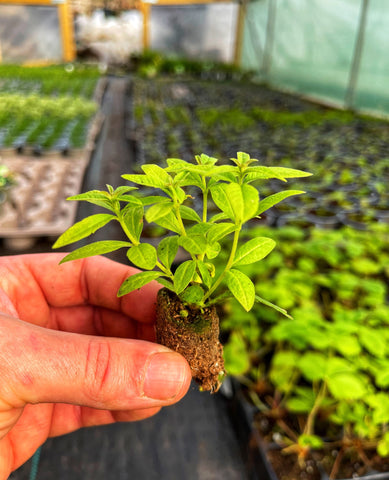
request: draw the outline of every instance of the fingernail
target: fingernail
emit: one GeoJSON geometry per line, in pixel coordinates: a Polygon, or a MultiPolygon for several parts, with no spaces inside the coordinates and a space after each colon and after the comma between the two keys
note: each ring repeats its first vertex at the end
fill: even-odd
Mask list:
{"type": "Polygon", "coordinates": [[[188,374],[189,368],[183,359],[179,354],[172,352],[161,352],[153,354],[150,358],[145,377],[143,389],[144,395],[150,398],[161,400],[167,400],[172,399],[182,393],[184,384],[188,384],[188,374]]]}

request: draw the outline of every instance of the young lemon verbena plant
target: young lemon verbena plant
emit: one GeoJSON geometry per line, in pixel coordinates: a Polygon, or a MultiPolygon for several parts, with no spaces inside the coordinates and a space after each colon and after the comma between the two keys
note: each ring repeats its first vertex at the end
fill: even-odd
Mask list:
{"type": "Polygon", "coordinates": [[[190,363],[193,375],[203,389],[214,391],[218,389],[220,376],[224,374],[222,348],[219,342],[219,325],[215,305],[230,297],[235,297],[244,309],[249,311],[257,301],[287,313],[256,295],[255,287],[250,278],[240,271],[238,267],[260,261],[276,246],[272,238],[258,237],[245,242],[240,242],[240,233],[245,225],[271,207],[289,196],[304,193],[298,190],[285,190],[261,199],[257,187],[259,182],[270,179],[285,181],[289,178],[309,176],[306,172],[288,168],[259,166],[247,153],[239,152],[230,165],[218,164],[217,159],[202,154],[195,157],[196,163],[173,158],[167,159],[167,167],[163,168],[154,164],[142,165],[143,174],[125,174],[123,178],[140,187],[122,186],[115,189],[107,184],[107,191],[91,191],[74,196],[69,199],[87,201],[107,209],[110,213],[101,213],[85,218],[68,229],[54,244],[55,249],[83,239],[113,221],[119,222],[128,239],[127,241],[100,241],[81,247],[64,257],[62,262],[110,252],[126,247],[128,260],[143,271],[126,278],[117,294],[122,296],[156,279],[163,286],[157,300],[157,340],[183,354],[190,363]],[[162,238],[156,248],[141,237],[145,220],[165,229],[170,234],[162,238]],[[231,235],[232,243],[222,268],[215,268],[215,260],[222,251],[221,240],[231,235]],[[186,259],[177,266],[176,257],[180,247],[186,254],[186,259]],[[158,195],[141,195],[144,187],[148,191],[152,188],[160,191],[158,195]],[[196,197],[200,199],[201,208],[193,208],[196,197]]]}

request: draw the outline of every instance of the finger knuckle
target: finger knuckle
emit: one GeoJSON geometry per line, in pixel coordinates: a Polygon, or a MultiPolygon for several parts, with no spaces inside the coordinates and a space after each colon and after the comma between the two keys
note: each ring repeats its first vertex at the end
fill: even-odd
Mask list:
{"type": "Polygon", "coordinates": [[[112,396],[114,396],[114,383],[112,380],[113,357],[111,348],[108,342],[104,342],[97,339],[91,339],[88,344],[85,368],[85,377],[86,393],[89,398],[95,402],[106,401],[112,396]]]}

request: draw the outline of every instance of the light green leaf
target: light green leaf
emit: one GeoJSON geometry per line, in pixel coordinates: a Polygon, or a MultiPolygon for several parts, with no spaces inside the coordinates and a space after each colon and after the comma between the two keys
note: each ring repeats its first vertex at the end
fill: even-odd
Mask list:
{"type": "Polygon", "coordinates": [[[196,261],[189,260],[179,265],[174,275],[174,285],[176,293],[179,294],[186,288],[191,281],[195,273],[196,269],[196,261]]]}
{"type": "Polygon", "coordinates": [[[112,220],[116,218],[115,216],[108,214],[97,214],[85,218],[82,220],[74,224],[59,237],[53,246],[53,248],[59,248],[70,244],[80,240],[94,233],[112,220]]]}
{"type": "Polygon", "coordinates": [[[212,259],[218,256],[221,250],[221,246],[220,243],[216,242],[212,242],[214,243],[207,243],[205,253],[208,259],[212,259]]]}
{"type": "Polygon", "coordinates": [[[172,211],[166,215],[154,221],[154,223],[170,231],[177,233],[181,233],[181,229],[177,219],[172,211]]]}
{"type": "Polygon", "coordinates": [[[283,191],[269,196],[261,200],[258,205],[258,209],[256,214],[259,215],[273,206],[279,203],[286,198],[290,197],[291,196],[305,193],[304,191],[294,190],[290,190],[286,191],[283,191]]]}
{"type": "Polygon", "coordinates": [[[102,241],[94,242],[90,244],[75,250],[63,258],[60,263],[64,263],[70,261],[78,259],[97,255],[101,255],[126,247],[131,247],[132,243],[121,241],[109,241],[102,241]]]}
{"type": "Polygon", "coordinates": [[[144,171],[148,178],[152,180],[157,187],[163,188],[172,183],[173,179],[164,169],[157,165],[153,164],[147,164],[142,166],[142,170],[144,171]]]}
{"type": "Polygon", "coordinates": [[[122,296],[135,290],[140,288],[145,285],[158,278],[162,275],[160,272],[152,271],[147,272],[143,272],[137,273],[127,278],[122,284],[119,289],[118,293],[118,297],[122,296]]]}
{"type": "Polygon", "coordinates": [[[163,187],[164,185],[160,180],[156,181],[155,182],[154,178],[150,178],[146,175],[142,174],[124,174],[126,175],[122,175],[122,178],[129,181],[140,185],[157,188],[161,188],[161,184],[163,187]]]}
{"type": "Polygon", "coordinates": [[[271,308],[272,308],[288,318],[292,320],[293,320],[293,317],[288,314],[286,310],[264,299],[257,295],[255,297],[255,301],[263,304],[271,308]]]}
{"type": "Polygon", "coordinates": [[[235,231],[237,227],[236,226],[235,224],[231,223],[221,223],[217,224],[214,224],[209,230],[207,236],[207,240],[211,243],[216,242],[220,240],[229,234],[235,231]]]}
{"type": "Polygon", "coordinates": [[[226,277],[227,285],[229,289],[234,296],[247,312],[251,309],[254,303],[255,299],[255,288],[253,282],[244,274],[238,270],[232,269],[226,273],[226,277]]]}
{"type": "Polygon", "coordinates": [[[387,341],[382,331],[378,330],[373,330],[373,328],[361,327],[360,330],[359,340],[361,344],[365,347],[368,352],[377,357],[382,358],[384,357],[387,350],[387,341]]]}
{"type": "Polygon", "coordinates": [[[258,261],[262,259],[268,255],[274,248],[276,244],[274,240],[266,237],[258,237],[250,240],[244,244],[237,250],[233,265],[235,266],[240,265],[247,265],[258,261]]]}
{"type": "Polygon", "coordinates": [[[256,188],[250,185],[244,184],[241,187],[244,206],[243,221],[246,221],[250,219],[255,217],[257,214],[259,202],[259,194],[256,188]]]}
{"type": "Polygon", "coordinates": [[[305,378],[310,381],[315,381],[320,380],[324,378],[326,374],[326,370],[327,360],[326,356],[320,353],[314,352],[308,352],[303,354],[298,361],[297,365],[300,370],[305,378]]]}
{"type": "Polygon", "coordinates": [[[204,296],[204,291],[201,287],[200,285],[193,285],[186,288],[181,295],[181,299],[185,302],[189,304],[195,305],[199,305],[201,302],[204,296]]]}
{"type": "Polygon", "coordinates": [[[172,211],[173,207],[173,203],[171,202],[165,202],[161,203],[158,203],[151,206],[151,207],[147,209],[145,217],[147,221],[147,222],[151,223],[167,215],[172,211]]]}
{"type": "Polygon", "coordinates": [[[203,221],[201,219],[195,210],[191,208],[184,205],[180,205],[180,213],[182,218],[186,220],[189,220],[200,223],[203,221]]]}
{"type": "Polygon", "coordinates": [[[165,267],[170,268],[176,256],[178,249],[178,237],[174,235],[175,236],[169,236],[162,239],[159,244],[157,248],[157,253],[160,260],[165,267]]]}
{"type": "Polygon", "coordinates": [[[241,375],[245,374],[249,369],[251,364],[250,357],[248,350],[242,337],[238,332],[233,331],[229,338],[228,342],[224,347],[224,355],[226,370],[229,374],[234,376],[241,375]]]}
{"type": "Polygon", "coordinates": [[[198,269],[200,273],[202,280],[205,286],[208,288],[210,287],[212,281],[210,272],[207,266],[203,261],[199,260],[197,262],[198,269]]]}
{"type": "Polygon", "coordinates": [[[244,213],[244,203],[241,186],[235,182],[230,184],[216,184],[211,188],[211,192],[213,200],[217,207],[236,223],[240,223],[243,219],[244,213]]]}
{"type": "Polygon", "coordinates": [[[365,383],[361,377],[356,374],[349,372],[344,372],[327,376],[327,384],[329,389],[333,396],[337,399],[353,400],[361,398],[365,396],[367,392],[366,388],[365,383]]]}
{"type": "Polygon", "coordinates": [[[148,270],[152,270],[155,266],[157,262],[157,253],[155,247],[149,244],[145,243],[141,243],[140,245],[134,246],[128,250],[127,255],[128,259],[136,266],[142,269],[148,270]]]}
{"type": "Polygon", "coordinates": [[[138,242],[143,229],[143,221],[144,211],[143,206],[134,206],[129,204],[122,210],[123,220],[125,224],[129,231],[136,241],[138,242]]]}
{"type": "Polygon", "coordinates": [[[112,211],[114,211],[109,193],[103,191],[93,190],[91,191],[72,196],[68,197],[67,200],[84,201],[106,208],[112,211]]]}
{"type": "Polygon", "coordinates": [[[205,253],[207,245],[204,235],[198,234],[189,235],[180,237],[177,243],[192,255],[195,255],[205,253]]]}

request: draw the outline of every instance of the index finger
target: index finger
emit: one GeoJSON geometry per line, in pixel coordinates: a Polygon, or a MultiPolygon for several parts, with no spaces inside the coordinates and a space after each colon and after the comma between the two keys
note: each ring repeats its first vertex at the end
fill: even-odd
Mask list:
{"type": "Polygon", "coordinates": [[[139,272],[138,269],[115,262],[105,257],[95,256],[58,265],[64,254],[58,253],[26,255],[25,261],[41,288],[49,305],[57,307],[64,307],[88,304],[121,312],[139,322],[152,323],[155,319],[155,310],[157,293],[161,286],[155,281],[118,299],[117,294],[120,286],[127,277],[139,272]]]}

